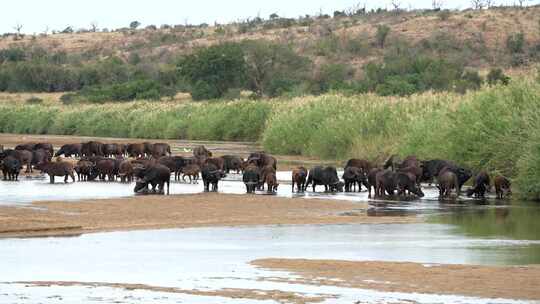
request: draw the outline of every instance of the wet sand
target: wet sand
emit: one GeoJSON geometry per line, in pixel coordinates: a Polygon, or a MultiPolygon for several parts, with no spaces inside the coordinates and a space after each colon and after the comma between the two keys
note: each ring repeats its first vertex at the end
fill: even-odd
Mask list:
{"type": "MultiPolygon", "coordinates": [[[[292,282],[320,286],[332,286],[371,289],[390,292],[445,294],[472,296],[488,298],[498,298],[532,300],[540,300],[540,266],[501,267],[487,266],[455,265],[427,265],[415,263],[395,262],[359,262],[332,260],[276,259],[262,259],[253,261],[251,265],[274,271],[288,271],[302,278],[289,281],[292,282]]],[[[280,278],[274,278],[275,281],[287,282],[280,278]]]]}
{"type": "Polygon", "coordinates": [[[247,289],[229,288],[212,291],[192,290],[170,287],[153,286],[142,284],[109,283],[95,282],[56,282],[14,282],[14,284],[25,284],[29,287],[38,287],[61,286],[67,287],[76,286],[81,286],[90,288],[101,287],[119,288],[129,290],[140,290],[156,292],[175,293],[203,296],[223,297],[235,299],[264,300],[272,300],[281,303],[319,303],[331,297],[329,296],[311,296],[296,292],[290,292],[278,290],[269,290],[247,289]]]}
{"type": "Polygon", "coordinates": [[[420,221],[415,217],[367,217],[367,203],[355,203],[343,201],[293,199],[262,195],[231,195],[211,193],[204,194],[160,196],[150,195],[116,199],[93,200],[73,202],[38,202],[26,207],[0,207],[0,238],[74,235],[95,232],[197,227],[296,224],[396,223],[406,223],[420,221]]]}

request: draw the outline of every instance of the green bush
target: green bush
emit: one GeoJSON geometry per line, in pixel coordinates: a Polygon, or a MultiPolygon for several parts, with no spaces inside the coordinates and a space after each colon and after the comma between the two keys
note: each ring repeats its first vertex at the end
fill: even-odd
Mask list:
{"type": "Polygon", "coordinates": [[[100,86],[84,87],[78,95],[81,100],[90,102],[101,103],[109,101],[122,101],[145,100],[158,100],[162,97],[167,96],[173,96],[175,93],[174,89],[164,87],[159,83],[153,80],[137,80],[119,84],[115,84],[106,86],[100,86]]]}
{"type": "Polygon", "coordinates": [[[524,52],[525,40],[524,35],[521,31],[520,33],[517,33],[511,34],[507,37],[506,46],[508,50],[511,54],[522,53],[524,52]]]}
{"type": "Polygon", "coordinates": [[[510,81],[510,77],[504,74],[504,72],[499,68],[491,68],[487,76],[487,81],[489,85],[495,85],[499,84],[508,85],[510,81]]]}
{"type": "Polygon", "coordinates": [[[384,48],[387,37],[390,31],[390,27],[389,27],[386,25],[377,25],[376,34],[376,43],[380,48],[384,48]]]}
{"type": "Polygon", "coordinates": [[[33,96],[29,98],[24,101],[28,104],[39,104],[43,103],[43,99],[33,96]]]}

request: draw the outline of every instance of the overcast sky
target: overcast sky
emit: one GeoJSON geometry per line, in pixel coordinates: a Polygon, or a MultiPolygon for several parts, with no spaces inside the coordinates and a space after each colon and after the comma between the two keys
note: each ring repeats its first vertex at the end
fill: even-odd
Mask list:
{"type": "MultiPolygon", "coordinates": [[[[61,30],[68,26],[72,26],[76,29],[81,28],[88,28],[92,22],[96,22],[100,28],[114,28],[127,27],[131,21],[137,20],[141,22],[143,26],[153,24],[158,26],[162,24],[183,24],[187,21],[192,24],[207,23],[212,24],[216,21],[222,23],[253,17],[258,15],[265,18],[274,12],[281,16],[292,17],[308,14],[314,15],[320,12],[331,14],[335,10],[340,10],[351,7],[359,3],[366,3],[368,8],[381,7],[391,7],[390,0],[377,1],[353,0],[223,0],[192,0],[188,1],[178,0],[95,0],[86,1],[65,0],[4,0],[0,7],[0,33],[13,32],[15,24],[21,24],[23,33],[41,33],[47,28],[51,30],[61,30]]],[[[431,8],[431,0],[400,0],[402,8],[431,8]]],[[[470,0],[443,0],[444,8],[456,8],[463,9],[470,6],[470,0]]],[[[502,3],[511,4],[515,0],[497,0],[498,4],[502,3]]],[[[528,4],[539,4],[540,0],[531,0],[528,4]]]]}

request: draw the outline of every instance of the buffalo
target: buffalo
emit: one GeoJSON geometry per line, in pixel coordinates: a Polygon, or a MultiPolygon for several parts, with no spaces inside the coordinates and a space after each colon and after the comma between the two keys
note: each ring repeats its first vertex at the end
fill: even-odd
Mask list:
{"type": "Polygon", "coordinates": [[[171,171],[167,167],[160,164],[156,164],[146,168],[143,167],[134,169],[134,174],[138,179],[134,189],[134,193],[140,193],[148,190],[148,185],[152,185],[152,192],[156,193],[156,186],[159,191],[159,193],[164,194],[164,187],[167,183],[167,190],[166,194],[169,195],[170,189],[170,183],[171,171]]]}
{"type": "Polygon", "coordinates": [[[343,192],[344,183],[340,181],[338,177],[336,168],[329,166],[327,167],[317,166],[312,168],[309,172],[308,179],[306,183],[306,188],[311,184],[313,188],[314,193],[317,185],[325,185],[325,192],[331,191],[332,192],[343,192]]]}
{"type": "Polygon", "coordinates": [[[171,155],[171,148],[169,144],[163,143],[156,143],[152,145],[151,155],[155,158],[158,158],[164,156],[171,155]]]}
{"type": "Polygon", "coordinates": [[[306,188],[306,182],[308,174],[307,168],[303,167],[298,167],[292,171],[292,192],[294,192],[294,188],[296,183],[298,193],[299,192],[304,192],[306,188]]]}
{"type": "Polygon", "coordinates": [[[368,198],[372,198],[371,191],[372,187],[374,191],[374,195],[377,196],[376,179],[377,174],[384,169],[378,168],[374,168],[370,170],[367,176],[368,182],[368,198]]]}
{"type": "Polygon", "coordinates": [[[195,164],[191,164],[181,167],[182,179],[185,183],[186,182],[185,177],[188,176],[189,178],[189,182],[191,183],[193,182],[198,183],[199,175],[201,171],[201,169],[199,165],[195,164]]]}
{"type": "Polygon", "coordinates": [[[89,177],[89,180],[95,180],[98,176],[100,180],[105,180],[107,177],[109,181],[114,181],[116,176],[117,169],[117,165],[115,160],[113,159],[102,159],[96,161],[91,173],[89,177]]]}
{"type": "Polygon", "coordinates": [[[454,171],[446,167],[440,170],[439,174],[437,178],[440,197],[449,197],[453,188],[456,190],[458,197],[460,194],[460,188],[457,174],[453,172],[454,171]]]}
{"type": "Polygon", "coordinates": [[[253,165],[246,167],[243,173],[243,181],[246,187],[246,192],[249,193],[254,193],[256,189],[259,184],[261,178],[260,175],[260,169],[256,166],[253,165]]]}
{"type": "Polygon", "coordinates": [[[345,192],[355,192],[357,184],[358,186],[358,191],[361,192],[361,185],[364,184],[367,188],[368,186],[366,176],[362,170],[363,169],[361,169],[357,167],[346,167],[345,169],[342,177],[344,181],[345,187],[345,192]]]}
{"type": "Polygon", "coordinates": [[[119,168],[118,174],[122,183],[129,183],[133,181],[134,168],[132,163],[127,160],[125,160],[120,163],[119,168]]]}
{"type": "Polygon", "coordinates": [[[372,166],[371,162],[368,161],[364,159],[349,159],[343,168],[354,167],[361,169],[364,174],[367,175],[370,171],[373,166],[372,166]]]}
{"type": "Polygon", "coordinates": [[[424,193],[418,185],[417,182],[417,176],[412,173],[401,172],[397,172],[395,176],[396,180],[396,186],[398,191],[398,195],[406,195],[406,192],[412,193],[420,197],[424,197],[424,193]]]}
{"type": "Polygon", "coordinates": [[[133,144],[128,144],[126,148],[126,153],[127,151],[128,156],[136,158],[143,157],[145,153],[145,148],[144,144],[140,143],[137,143],[133,144]]]}
{"type": "Polygon", "coordinates": [[[486,191],[489,191],[490,185],[490,178],[487,172],[485,171],[480,171],[475,177],[473,186],[466,191],[466,195],[469,197],[473,196],[473,195],[478,198],[484,198],[485,196],[486,191]]]}
{"type": "Polygon", "coordinates": [[[499,175],[497,175],[494,179],[494,186],[496,191],[496,195],[497,199],[501,199],[505,196],[511,195],[511,181],[507,178],[503,176],[499,175]]]}
{"type": "Polygon", "coordinates": [[[66,157],[72,157],[70,156],[78,157],[82,156],[82,144],[66,144],[62,146],[61,147],[54,155],[56,157],[63,155],[66,157]]]}
{"type": "Polygon", "coordinates": [[[375,196],[382,197],[385,192],[389,195],[394,195],[394,193],[397,188],[397,173],[389,169],[379,171],[376,174],[375,180],[376,178],[375,196]]]}
{"type": "Polygon", "coordinates": [[[19,174],[22,168],[22,165],[19,159],[15,157],[11,156],[4,157],[1,163],[1,167],[3,175],[3,180],[17,181],[18,179],[19,174]]]}
{"type": "Polygon", "coordinates": [[[231,170],[235,170],[238,175],[242,169],[243,159],[237,156],[233,155],[225,155],[220,157],[224,160],[224,165],[223,170],[228,174],[231,170]]]}
{"type": "Polygon", "coordinates": [[[204,184],[204,191],[206,192],[210,191],[210,183],[212,186],[212,191],[217,192],[218,190],[218,182],[227,175],[215,165],[211,163],[208,163],[203,166],[201,171],[202,175],[202,179],[204,184]]]}
{"type": "Polygon", "coordinates": [[[81,154],[88,157],[95,156],[104,156],[103,149],[104,144],[100,142],[94,141],[88,141],[90,142],[82,143],[81,150],[81,154]]]}
{"type": "Polygon", "coordinates": [[[218,169],[223,171],[224,169],[224,159],[219,157],[212,157],[206,159],[203,165],[206,164],[212,164],[218,168],[218,169]]]}
{"type": "Polygon", "coordinates": [[[254,152],[256,153],[251,153],[248,158],[247,162],[255,165],[262,169],[263,168],[267,166],[270,166],[274,168],[274,170],[277,170],[277,162],[276,158],[264,152],[254,152]]]}
{"type": "Polygon", "coordinates": [[[212,154],[205,146],[201,145],[202,146],[198,146],[193,149],[193,154],[195,158],[208,158],[213,156],[212,154]]]}
{"type": "Polygon", "coordinates": [[[36,166],[36,168],[45,173],[49,175],[51,184],[54,184],[55,176],[65,177],[64,180],[65,183],[68,183],[68,178],[71,177],[73,182],[75,182],[74,167],[72,163],[64,161],[57,159],[56,161],[43,164],[36,166]]]}
{"type": "Polygon", "coordinates": [[[93,173],[92,172],[94,164],[91,162],[87,160],[81,160],[77,162],[77,163],[74,167],[74,171],[76,172],[78,177],[78,181],[87,181],[89,176],[93,173]]]}

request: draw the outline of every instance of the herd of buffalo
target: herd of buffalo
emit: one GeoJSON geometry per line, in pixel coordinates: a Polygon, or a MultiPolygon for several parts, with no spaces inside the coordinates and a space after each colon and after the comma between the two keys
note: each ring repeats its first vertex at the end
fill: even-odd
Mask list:
{"type": "MultiPolygon", "coordinates": [[[[279,185],[276,176],[277,162],[276,158],[264,152],[251,153],[246,159],[233,155],[214,157],[210,151],[203,146],[199,146],[193,149],[193,157],[172,156],[170,145],[165,143],[144,143],[122,144],[90,141],[82,143],[63,145],[55,154],[52,143],[30,143],[17,145],[14,149],[5,149],[0,144],[0,166],[4,180],[17,180],[24,165],[30,174],[35,169],[47,174],[53,184],[55,176],[63,177],[66,184],[70,178],[75,182],[75,173],[80,181],[103,180],[129,182],[136,180],[135,192],[154,192],[165,193],[165,184],[169,195],[170,178],[174,173],[174,180],[197,181],[201,175],[205,191],[217,191],[219,181],[232,171],[242,172],[247,193],[253,193],[257,190],[277,191],[279,185]],[[69,161],[65,158],[78,158],[77,162],[69,161]]],[[[366,186],[371,199],[373,189],[375,198],[390,195],[406,196],[413,195],[424,197],[420,183],[436,183],[441,197],[448,197],[454,190],[459,197],[463,186],[469,179],[473,178],[473,185],[466,191],[467,195],[483,198],[491,188],[491,181],[487,172],[481,171],[473,177],[472,171],[446,160],[420,160],[413,156],[406,157],[402,162],[395,154],[379,167],[366,160],[360,159],[351,159],[344,165],[343,182],[339,177],[336,168],[331,166],[316,166],[308,170],[302,166],[292,170],[292,191],[304,192],[310,185],[315,193],[316,186],[324,186],[326,192],[349,192],[362,191],[362,185],[366,186]]],[[[498,199],[511,194],[511,182],[506,178],[498,175],[492,179],[498,199]]]]}

